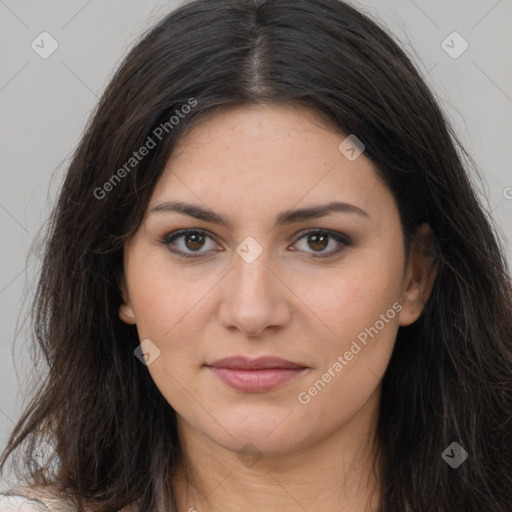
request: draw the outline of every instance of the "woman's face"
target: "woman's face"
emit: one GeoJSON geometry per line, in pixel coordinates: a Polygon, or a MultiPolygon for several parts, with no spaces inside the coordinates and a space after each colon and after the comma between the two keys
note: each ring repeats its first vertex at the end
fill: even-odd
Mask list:
{"type": "Polygon", "coordinates": [[[347,136],[334,133],[322,119],[308,109],[286,106],[257,106],[224,110],[205,117],[180,140],[152,196],[145,221],[126,245],[124,297],[119,316],[127,323],[136,323],[149,371],[161,393],[177,413],[180,427],[236,452],[249,442],[264,454],[281,454],[310,446],[361,420],[378,404],[380,382],[390,358],[399,326],[412,323],[421,313],[420,265],[405,261],[403,234],[395,201],[368,158],[341,144],[347,136]],[[189,234],[174,236],[179,230],[192,230],[189,234]],[[259,358],[281,358],[274,360],[253,361],[259,358]]]}

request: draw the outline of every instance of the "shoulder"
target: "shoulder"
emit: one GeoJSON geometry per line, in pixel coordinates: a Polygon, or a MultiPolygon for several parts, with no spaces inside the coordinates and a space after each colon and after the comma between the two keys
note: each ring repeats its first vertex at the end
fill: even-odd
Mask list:
{"type": "MultiPolygon", "coordinates": [[[[19,485],[11,489],[0,491],[0,512],[82,512],[83,508],[79,511],[77,507],[70,498],[63,495],[54,487],[31,486],[27,485],[19,485]]],[[[122,509],[122,512],[135,512],[139,510],[138,504],[132,504],[122,509]]],[[[84,512],[91,512],[88,508],[84,512]]]]}
{"type": "Polygon", "coordinates": [[[43,487],[18,486],[8,490],[0,491],[0,512],[76,512],[76,509],[70,501],[60,496],[57,491],[49,487],[43,487]]]}

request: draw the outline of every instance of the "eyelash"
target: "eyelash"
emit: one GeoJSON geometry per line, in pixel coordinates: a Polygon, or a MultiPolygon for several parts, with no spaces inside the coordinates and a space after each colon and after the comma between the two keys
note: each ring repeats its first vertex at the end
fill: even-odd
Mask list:
{"type": "MultiPolygon", "coordinates": [[[[336,240],[342,246],[324,255],[320,253],[309,253],[311,258],[318,259],[324,259],[331,258],[339,254],[344,249],[352,245],[352,243],[349,237],[340,233],[325,229],[313,229],[302,233],[295,241],[295,243],[313,234],[321,234],[329,236],[336,240]]],[[[197,252],[196,254],[187,253],[177,250],[171,249],[171,246],[176,239],[189,235],[195,234],[204,235],[212,239],[214,238],[206,231],[199,229],[183,229],[167,234],[160,242],[167,247],[172,253],[177,255],[182,258],[187,259],[197,259],[203,257],[206,253],[201,253],[197,252]]]]}

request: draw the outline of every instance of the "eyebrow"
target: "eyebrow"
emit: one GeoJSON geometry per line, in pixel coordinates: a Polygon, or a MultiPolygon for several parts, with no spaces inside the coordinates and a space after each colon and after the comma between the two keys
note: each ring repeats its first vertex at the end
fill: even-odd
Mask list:
{"type": "MultiPolygon", "coordinates": [[[[347,213],[369,218],[368,213],[353,204],[335,201],[326,204],[318,205],[314,205],[298,209],[284,210],[277,215],[275,225],[287,225],[293,223],[322,217],[332,213],[347,213]]],[[[184,214],[204,221],[218,224],[222,224],[231,229],[231,223],[223,216],[201,206],[179,201],[166,201],[157,204],[150,208],[150,213],[165,212],[170,213],[174,212],[184,214]]]]}

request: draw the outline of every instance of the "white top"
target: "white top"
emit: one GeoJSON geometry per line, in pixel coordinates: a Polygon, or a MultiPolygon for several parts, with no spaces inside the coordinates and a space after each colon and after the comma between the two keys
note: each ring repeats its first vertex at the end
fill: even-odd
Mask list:
{"type": "MultiPolygon", "coordinates": [[[[68,501],[46,489],[19,486],[15,488],[0,493],[0,512],[76,512],[76,508],[68,501]]],[[[407,511],[411,511],[409,504],[406,504],[407,511]]]]}
{"type": "MultiPolygon", "coordinates": [[[[11,489],[0,491],[0,512],[79,512],[76,506],[69,498],[61,495],[55,487],[30,486],[26,484],[20,484],[11,489]]],[[[122,509],[125,512],[134,512],[138,508],[133,504],[122,509]]]]}
{"type": "Polygon", "coordinates": [[[42,502],[30,499],[26,497],[16,496],[9,496],[4,494],[0,494],[0,512],[51,512],[42,502]]]}
{"type": "Polygon", "coordinates": [[[19,486],[12,489],[0,492],[0,512],[76,512],[76,508],[68,500],[64,499],[57,494],[48,489],[34,488],[27,486],[19,486]]]}

